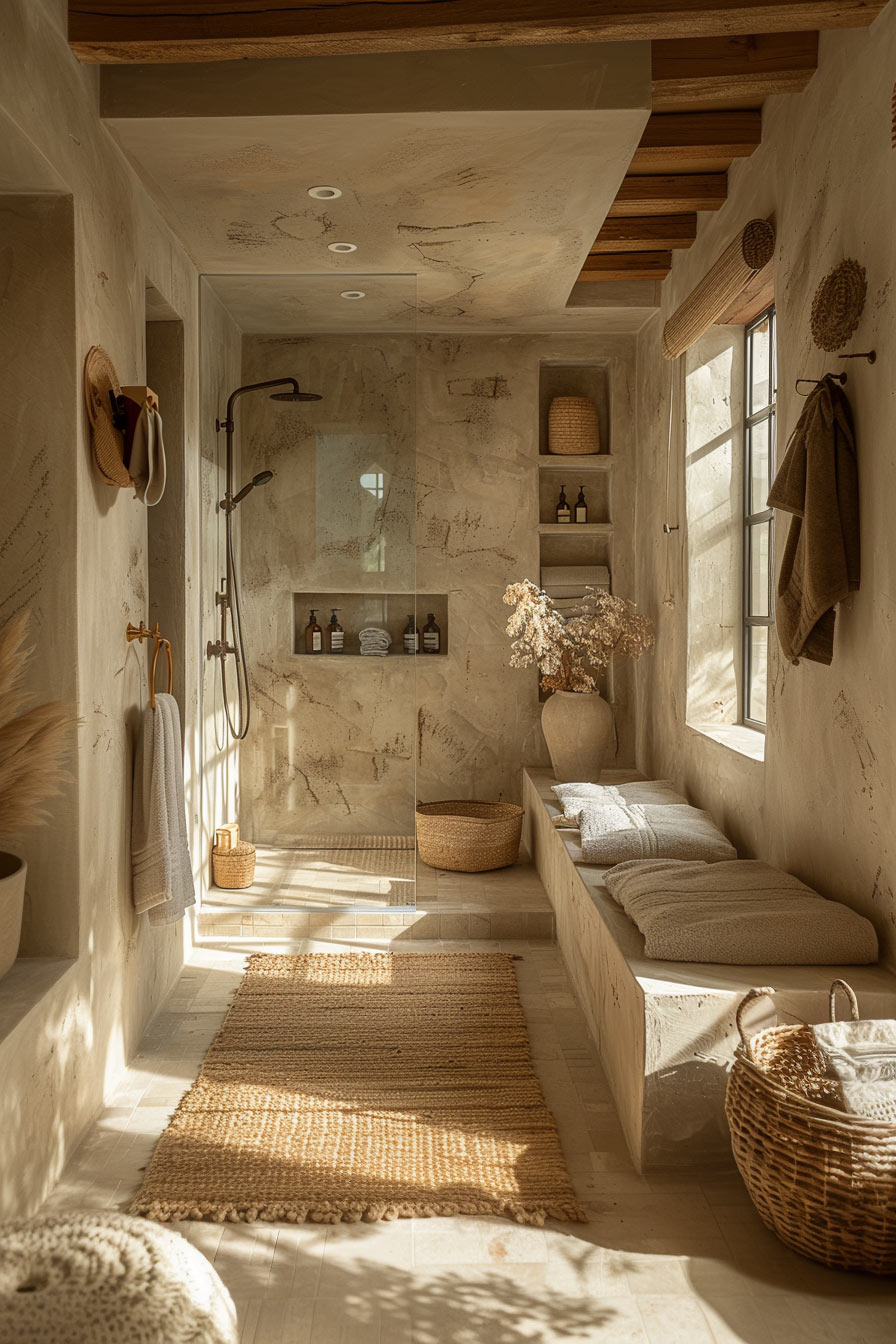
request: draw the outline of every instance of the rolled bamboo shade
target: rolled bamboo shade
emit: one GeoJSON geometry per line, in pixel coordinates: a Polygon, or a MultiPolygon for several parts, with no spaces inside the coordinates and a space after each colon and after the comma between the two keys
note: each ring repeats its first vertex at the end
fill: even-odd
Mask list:
{"type": "Polygon", "coordinates": [[[753,277],[768,264],[774,252],[775,232],[771,222],[755,219],[748,222],[699,283],[665,323],[662,342],[664,358],[672,360],[685,352],[725,311],[742,292],[753,277]]]}

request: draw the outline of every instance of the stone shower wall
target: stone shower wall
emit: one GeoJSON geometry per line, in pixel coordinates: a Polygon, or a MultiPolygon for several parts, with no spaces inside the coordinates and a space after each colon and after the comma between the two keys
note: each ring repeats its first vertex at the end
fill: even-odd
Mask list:
{"type": "MultiPolygon", "coordinates": [[[[896,61],[896,7],[890,5],[867,31],[822,34],[818,71],[803,95],[771,98],[763,114],[763,144],[753,157],[731,169],[728,202],[716,215],[703,217],[695,247],[677,257],[663,290],[662,311],[640,334],[638,349],[637,593],[660,629],[656,660],[644,664],[639,680],[638,766],[652,774],[669,776],[726,828],[743,856],[760,857],[787,868],[828,896],[843,900],[875,921],[888,960],[896,958],[896,654],[896,535],[892,518],[896,487],[893,427],[896,422],[893,334],[896,329],[896,176],[890,138],[890,107],[896,61]],[[777,230],[775,277],[779,349],[778,458],[804,404],[793,388],[796,378],[846,369],[859,446],[862,588],[838,609],[833,665],[787,664],[771,641],[768,729],[764,762],[750,758],[686,725],[688,576],[686,527],[668,542],[663,533],[670,366],[660,358],[661,325],[748,218],[772,216],[777,230]],[[846,350],[878,349],[876,365],[825,355],[813,346],[808,323],[814,291],[827,271],[844,257],[856,257],[867,269],[868,292],[864,315],[846,350]],[[673,577],[674,606],[664,606],[668,572],[673,577]]],[[[680,443],[676,444],[676,516],[686,520],[680,443]]],[[[779,563],[790,520],[779,514],[775,540],[779,563]]]]}
{"type": "MultiPolygon", "coordinates": [[[[633,582],[632,491],[634,338],[420,335],[414,347],[405,337],[245,337],[243,380],[293,374],[325,400],[294,409],[261,399],[245,405],[243,478],[269,466],[277,473],[273,483],[248,498],[242,520],[243,572],[255,702],[255,728],[240,752],[240,814],[246,833],[263,842],[288,844],[306,832],[412,833],[414,799],[465,797],[519,800],[521,764],[548,762],[540,729],[536,673],[510,669],[503,591],[512,580],[539,577],[538,500],[539,367],[542,361],[606,364],[611,392],[611,449],[615,456],[613,591],[630,596],[633,582]],[[448,595],[447,656],[402,662],[309,660],[291,655],[292,592],[356,587],[357,564],[336,521],[315,536],[315,436],[328,428],[388,439],[410,471],[416,445],[416,519],[412,526],[403,490],[382,524],[388,537],[403,538],[400,564],[380,585],[395,592],[415,585],[418,592],[448,595]]],[[[631,669],[620,665],[615,680],[620,765],[634,761],[631,669]]]]}

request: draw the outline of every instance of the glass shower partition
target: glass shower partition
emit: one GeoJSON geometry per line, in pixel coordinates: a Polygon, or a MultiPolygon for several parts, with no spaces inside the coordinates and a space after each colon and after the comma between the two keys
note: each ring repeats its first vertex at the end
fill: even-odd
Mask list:
{"type": "MultiPolygon", "coordinates": [[[[248,734],[237,746],[234,803],[243,837],[257,846],[256,878],[249,889],[225,893],[212,886],[207,900],[232,910],[317,912],[312,934],[336,913],[360,911],[395,915],[415,909],[415,792],[417,659],[422,646],[420,610],[446,625],[447,598],[416,592],[416,277],[339,275],[318,276],[205,276],[202,306],[207,330],[233,327],[238,342],[240,385],[292,378],[319,400],[278,400],[265,391],[244,394],[236,404],[233,429],[234,495],[245,483],[259,481],[234,510],[235,554],[252,710],[248,734]]],[[[206,675],[206,741],[217,751],[222,732],[216,691],[206,675]]],[[[206,610],[221,567],[220,554],[208,555],[203,584],[206,610]]],[[[218,433],[218,480],[224,434],[218,433]]]]}

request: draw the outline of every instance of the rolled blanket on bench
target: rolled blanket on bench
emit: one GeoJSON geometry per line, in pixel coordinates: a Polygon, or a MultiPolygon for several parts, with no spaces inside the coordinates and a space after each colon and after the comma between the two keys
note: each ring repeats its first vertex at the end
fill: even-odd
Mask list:
{"type": "Polygon", "coordinates": [[[715,862],[736,859],[736,851],[707,813],[683,804],[678,805],[602,804],[588,802],[584,805],[578,816],[584,862],[601,865],[619,864],[629,860],[659,858],[715,862]]]}
{"type": "Polygon", "coordinates": [[[644,935],[646,956],[659,960],[740,965],[834,965],[874,963],[878,959],[878,940],[872,923],[843,904],[823,898],[799,880],[760,861],[746,860],[714,863],[650,860],[621,863],[605,875],[606,888],[644,935]]]}
{"type": "Polygon", "coordinates": [[[628,804],[651,805],[687,805],[687,799],[675,790],[671,782],[667,780],[639,781],[616,786],[587,783],[568,783],[552,786],[552,791],[563,809],[564,819],[577,826],[579,812],[587,805],[623,805],[628,804]]]}

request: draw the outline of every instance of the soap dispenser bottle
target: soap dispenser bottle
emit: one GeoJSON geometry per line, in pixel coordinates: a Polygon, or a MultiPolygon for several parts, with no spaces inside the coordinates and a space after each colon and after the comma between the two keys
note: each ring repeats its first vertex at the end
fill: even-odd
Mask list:
{"type": "Polygon", "coordinates": [[[326,632],[326,645],[328,653],[339,654],[344,653],[344,630],[338,620],[338,609],[334,608],[326,632]]]}
{"type": "Polygon", "coordinates": [[[427,624],[423,627],[423,654],[438,654],[440,651],[440,629],[435,620],[434,613],[430,612],[428,616],[427,624]]]}
{"type": "Polygon", "coordinates": [[[588,523],[588,509],[584,494],[583,486],[580,486],[579,494],[575,506],[575,523],[580,524],[588,523]]]}
{"type": "Polygon", "coordinates": [[[567,524],[571,522],[571,510],[565,494],[565,486],[561,485],[559,498],[556,510],[556,522],[559,524],[567,524]]]}
{"type": "Polygon", "coordinates": [[[323,650],[323,631],[316,618],[316,609],[311,609],[309,622],[305,629],[305,648],[307,654],[320,654],[323,650]]]}
{"type": "Polygon", "coordinates": [[[403,635],[404,651],[407,654],[414,655],[418,653],[419,649],[419,630],[415,625],[414,617],[412,614],[408,616],[408,623],[403,635]]]}

